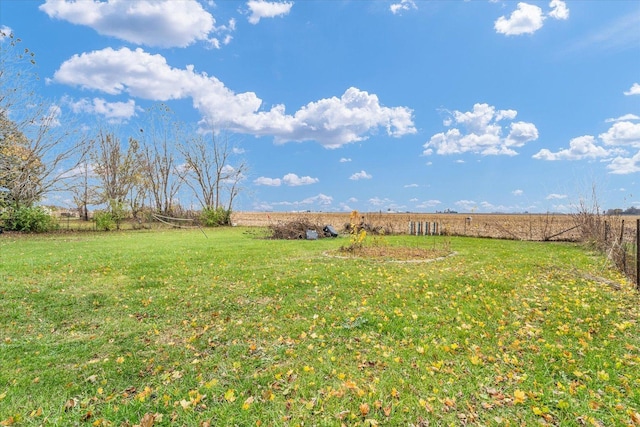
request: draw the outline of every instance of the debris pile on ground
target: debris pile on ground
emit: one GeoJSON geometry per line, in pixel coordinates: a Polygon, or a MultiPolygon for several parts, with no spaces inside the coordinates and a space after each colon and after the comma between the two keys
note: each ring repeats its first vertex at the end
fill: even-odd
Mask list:
{"type": "MultiPolygon", "coordinates": [[[[392,227],[387,227],[380,225],[375,225],[365,222],[361,222],[363,223],[357,225],[357,230],[366,230],[367,234],[374,235],[386,235],[393,234],[393,230],[392,227]]],[[[353,225],[349,223],[345,223],[343,229],[345,233],[351,233],[353,229],[353,225]]]]}
{"type": "MultiPolygon", "coordinates": [[[[269,225],[270,234],[268,238],[273,239],[295,240],[300,239],[311,239],[329,237],[335,237],[338,235],[324,230],[328,227],[327,225],[314,223],[306,219],[298,219],[285,222],[278,222],[269,225]]],[[[334,231],[334,230],[331,226],[331,230],[334,231]]]]}

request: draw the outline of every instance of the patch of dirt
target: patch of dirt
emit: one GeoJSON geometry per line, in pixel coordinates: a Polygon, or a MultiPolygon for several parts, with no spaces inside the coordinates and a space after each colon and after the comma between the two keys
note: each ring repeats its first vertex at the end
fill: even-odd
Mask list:
{"type": "Polygon", "coordinates": [[[333,253],[337,256],[369,259],[414,262],[421,262],[440,259],[453,254],[451,251],[443,249],[431,249],[401,246],[364,246],[355,248],[349,247],[342,248],[333,253]]]}

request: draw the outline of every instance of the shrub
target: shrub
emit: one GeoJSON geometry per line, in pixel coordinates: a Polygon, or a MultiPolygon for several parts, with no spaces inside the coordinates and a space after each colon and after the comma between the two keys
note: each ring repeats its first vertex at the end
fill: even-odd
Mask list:
{"type": "Polygon", "coordinates": [[[215,208],[208,207],[203,209],[200,217],[200,221],[203,225],[207,227],[211,227],[224,226],[231,225],[231,210],[228,210],[221,207],[215,208]]]}
{"type": "Polygon", "coordinates": [[[96,229],[103,231],[110,231],[116,228],[116,222],[114,218],[114,215],[110,212],[103,211],[99,211],[94,214],[94,220],[96,224],[96,229]]]}
{"type": "Polygon", "coordinates": [[[43,208],[38,206],[36,207],[20,207],[16,209],[11,208],[5,211],[1,216],[5,230],[34,233],[41,233],[53,230],[56,226],[55,219],[43,208]]]}

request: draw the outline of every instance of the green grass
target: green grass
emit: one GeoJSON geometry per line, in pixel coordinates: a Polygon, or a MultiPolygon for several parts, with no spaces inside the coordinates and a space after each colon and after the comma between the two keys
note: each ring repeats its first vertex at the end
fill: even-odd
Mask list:
{"type": "Polygon", "coordinates": [[[199,231],[177,230],[0,237],[0,425],[152,425],[157,426],[414,425],[630,425],[640,422],[640,299],[637,292],[609,267],[605,259],[576,245],[461,238],[398,236],[384,238],[391,244],[432,247],[449,245],[456,255],[432,263],[403,263],[331,257],[324,254],[349,243],[347,238],[312,241],[269,241],[255,238],[246,228],[199,231]],[[617,281],[623,288],[617,291],[594,277],[617,281]]]}

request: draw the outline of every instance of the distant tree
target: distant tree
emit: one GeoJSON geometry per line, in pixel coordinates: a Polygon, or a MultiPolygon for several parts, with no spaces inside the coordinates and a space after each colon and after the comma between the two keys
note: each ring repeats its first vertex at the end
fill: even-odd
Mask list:
{"type": "Polygon", "coordinates": [[[144,143],[140,155],[141,172],[153,205],[156,211],[167,215],[171,214],[182,182],[180,169],[175,156],[175,146],[183,136],[182,125],[174,119],[173,114],[166,105],[161,104],[147,111],[147,123],[145,128],[140,128],[140,140],[144,143]]]}
{"type": "Polygon", "coordinates": [[[248,168],[245,162],[240,160],[232,166],[231,161],[234,152],[234,148],[230,142],[228,134],[217,134],[213,132],[208,135],[200,134],[192,138],[185,144],[178,145],[178,149],[182,154],[185,160],[185,169],[184,178],[187,186],[191,188],[203,208],[215,209],[226,208],[229,212],[232,208],[234,200],[241,190],[241,183],[246,173],[248,168]],[[227,202],[225,207],[222,201],[226,196],[227,202]]]}
{"type": "Polygon", "coordinates": [[[92,144],[90,156],[96,177],[99,183],[97,202],[108,204],[112,208],[119,210],[125,205],[128,196],[135,186],[142,185],[139,179],[140,174],[139,159],[139,144],[137,140],[129,138],[128,145],[124,147],[119,137],[113,132],[100,131],[92,144]]]}
{"type": "Polygon", "coordinates": [[[0,204],[16,207],[29,207],[39,201],[49,192],[63,189],[63,182],[69,177],[68,172],[76,167],[82,160],[85,154],[83,138],[67,123],[63,127],[61,123],[61,109],[54,103],[46,102],[40,99],[33,88],[33,83],[39,79],[32,69],[35,64],[35,54],[27,49],[19,50],[20,40],[0,30],[0,44],[2,51],[0,58],[0,194],[0,204]]]}
{"type": "Polygon", "coordinates": [[[74,179],[69,183],[68,188],[72,194],[74,202],[77,208],[80,218],[86,221],[89,221],[89,206],[100,203],[100,199],[97,185],[93,182],[95,177],[92,165],[86,162],[78,166],[78,169],[73,174],[74,179]]]}

